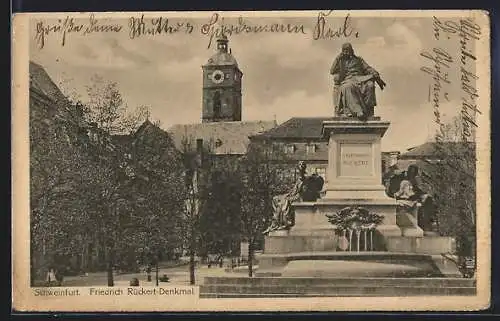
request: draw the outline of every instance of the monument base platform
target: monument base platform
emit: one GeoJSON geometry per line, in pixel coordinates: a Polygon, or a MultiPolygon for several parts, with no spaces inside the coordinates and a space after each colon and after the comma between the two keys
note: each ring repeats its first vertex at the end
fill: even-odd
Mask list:
{"type": "Polygon", "coordinates": [[[364,252],[314,251],[309,252],[283,253],[268,254],[264,253],[257,257],[259,268],[257,274],[259,276],[303,276],[312,277],[319,276],[323,277],[342,276],[355,276],[378,277],[386,276],[397,277],[439,277],[449,273],[443,273],[440,268],[441,261],[437,262],[435,261],[441,257],[436,255],[395,252],[374,252],[368,251],[364,252]]]}
{"type": "Polygon", "coordinates": [[[358,277],[345,278],[341,277],[332,278],[322,277],[245,277],[237,276],[235,277],[205,277],[203,285],[200,286],[200,298],[231,298],[302,297],[344,297],[355,296],[376,297],[441,296],[439,295],[472,296],[477,294],[476,281],[472,279],[431,277],[433,278],[398,278],[390,277],[386,278],[358,277]]]}

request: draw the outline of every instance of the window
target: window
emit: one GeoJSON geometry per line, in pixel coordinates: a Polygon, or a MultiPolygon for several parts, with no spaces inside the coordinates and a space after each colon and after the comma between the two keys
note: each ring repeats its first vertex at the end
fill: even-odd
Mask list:
{"type": "Polygon", "coordinates": [[[290,154],[294,153],[295,149],[295,146],[291,144],[289,144],[284,146],[284,153],[289,154],[290,154]]]}
{"type": "Polygon", "coordinates": [[[307,144],[306,147],[306,152],[307,154],[311,154],[316,152],[317,146],[314,144],[307,144]]]}

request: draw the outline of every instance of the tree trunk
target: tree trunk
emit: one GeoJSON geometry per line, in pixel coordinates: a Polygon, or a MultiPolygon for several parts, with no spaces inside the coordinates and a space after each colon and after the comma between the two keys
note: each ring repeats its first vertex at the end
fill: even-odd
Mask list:
{"type": "Polygon", "coordinates": [[[108,260],[107,267],[107,274],[108,286],[112,287],[113,286],[114,286],[113,267],[114,263],[113,250],[111,250],[108,246],[107,251],[107,262],[108,260]]]}
{"type": "Polygon", "coordinates": [[[158,261],[157,259],[155,268],[156,280],[156,286],[159,286],[159,266],[158,261]]]}
{"type": "Polygon", "coordinates": [[[107,276],[108,286],[110,287],[114,286],[113,271],[113,265],[111,261],[108,262],[107,271],[107,276]]]}
{"type": "Polygon", "coordinates": [[[192,220],[190,228],[190,245],[189,252],[190,258],[189,262],[190,282],[191,285],[195,285],[195,257],[196,251],[195,230],[194,223],[192,220]]]}
{"type": "Polygon", "coordinates": [[[248,243],[248,276],[251,277],[253,276],[253,241],[250,239],[248,243]]]}
{"type": "Polygon", "coordinates": [[[190,254],[190,262],[189,266],[190,272],[190,283],[191,285],[195,285],[195,254],[193,249],[191,249],[190,254]]]}
{"type": "Polygon", "coordinates": [[[31,260],[30,265],[30,286],[33,287],[35,286],[35,281],[36,277],[35,277],[38,265],[38,257],[35,257],[34,255],[33,246],[33,240],[32,243],[30,245],[30,256],[31,260]]]}
{"type": "Polygon", "coordinates": [[[84,240],[84,243],[82,247],[82,251],[81,256],[80,265],[79,267],[80,271],[84,271],[85,269],[87,253],[86,250],[86,243],[84,240]]]}

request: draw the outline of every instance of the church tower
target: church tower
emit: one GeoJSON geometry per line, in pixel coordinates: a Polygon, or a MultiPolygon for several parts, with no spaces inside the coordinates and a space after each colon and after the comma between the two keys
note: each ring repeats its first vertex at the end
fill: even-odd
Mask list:
{"type": "Polygon", "coordinates": [[[217,41],[217,51],[202,68],[203,72],[203,91],[202,122],[241,121],[242,108],[241,89],[241,81],[243,74],[239,69],[236,59],[232,56],[231,51],[228,47],[228,38],[223,34],[217,41]]]}

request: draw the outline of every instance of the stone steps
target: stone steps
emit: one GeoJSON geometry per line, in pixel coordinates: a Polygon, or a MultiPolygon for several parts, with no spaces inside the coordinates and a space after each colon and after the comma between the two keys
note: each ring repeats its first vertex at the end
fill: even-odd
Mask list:
{"type": "Polygon", "coordinates": [[[200,298],[247,297],[282,297],[329,296],[333,297],[340,296],[410,296],[455,295],[460,296],[476,294],[476,281],[472,279],[450,278],[284,278],[280,277],[276,278],[256,277],[252,278],[234,277],[206,277],[204,284],[200,288],[200,298]]]}
{"type": "Polygon", "coordinates": [[[475,279],[455,278],[326,278],[304,277],[255,277],[251,278],[247,277],[204,277],[204,285],[251,285],[256,286],[275,285],[279,285],[283,284],[297,286],[322,285],[332,286],[333,285],[346,285],[369,286],[377,285],[382,286],[396,286],[400,285],[411,286],[440,286],[445,287],[449,286],[468,287],[474,287],[476,283],[475,279]]]}
{"type": "Polygon", "coordinates": [[[200,289],[200,297],[211,296],[225,296],[236,297],[253,295],[264,296],[270,295],[275,296],[283,295],[290,296],[350,296],[378,296],[382,297],[397,296],[417,296],[452,295],[460,296],[467,295],[475,295],[476,289],[472,287],[407,287],[403,286],[395,287],[379,287],[375,286],[371,287],[360,287],[350,286],[334,287],[324,286],[302,287],[285,287],[261,286],[257,287],[251,286],[244,286],[219,285],[215,286],[202,286],[200,289]]]}

